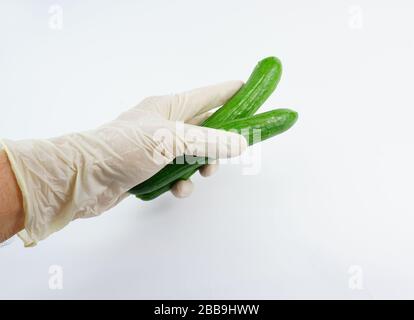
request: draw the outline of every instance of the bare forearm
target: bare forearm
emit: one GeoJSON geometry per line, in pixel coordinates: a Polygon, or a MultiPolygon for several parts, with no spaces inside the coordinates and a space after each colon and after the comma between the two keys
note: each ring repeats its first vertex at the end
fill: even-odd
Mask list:
{"type": "Polygon", "coordinates": [[[0,242],[4,241],[11,237],[24,228],[24,215],[21,192],[18,185],[7,156],[4,151],[0,151],[0,242]]]}

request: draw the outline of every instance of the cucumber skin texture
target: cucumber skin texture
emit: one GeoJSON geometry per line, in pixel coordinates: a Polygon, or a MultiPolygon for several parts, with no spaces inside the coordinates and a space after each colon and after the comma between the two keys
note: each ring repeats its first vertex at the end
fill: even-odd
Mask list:
{"type": "MultiPolygon", "coordinates": [[[[271,56],[263,59],[257,63],[247,82],[241,88],[237,93],[212,115],[200,125],[219,129],[222,125],[231,120],[248,117],[254,114],[273,92],[280,80],[282,72],[282,65],[279,59],[271,56]]],[[[177,176],[184,169],[175,167],[179,165],[173,162],[161,170],[157,174],[131,189],[129,192],[133,194],[142,194],[148,185],[151,184],[158,186],[163,183],[163,179],[176,176],[175,180],[180,178],[187,179],[193,174],[188,174],[185,176],[177,176]]],[[[195,172],[197,168],[192,171],[195,172]]]]}
{"type": "Polygon", "coordinates": [[[166,192],[168,192],[171,188],[173,183],[169,183],[171,184],[166,184],[166,185],[150,193],[148,193],[141,195],[136,195],[136,197],[144,201],[149,201],[154,199],[166,192]]]}
{"type": "MultiPolygon", "coordinates": [[[[294,125],[299,115],[294,111],[287,109],[277,109],[246,118],[233,120],[220,127],[225,130],[236,132],[243,135],[246,139],[249,145],[268,139],[287,130],[294,125]],[[259,140],[255,141],[255,134],[257,134],[255,130],[259,130],[260,134],[259,140]]],[[[202,164],[197,163],[191,164],[186,163],[182,164],[169,164],[166,168],[174,168],[174,175],[169,170],[161,171],[143,183],[141,190],[131,191],[139,198],[146,201],[154,199],[170,189],[177,179],[187,179],[200,167],[206,163],[206,159],[199,157],[195,159],[201,160],[202,164]],[[157,181],[162,181],[161,185],[156,184],[157,181]]]]}
{"type": "Polygon", "coordinates": [[[282,72],[282,66],[280,60],[275,57],[268,57],[260,61],[259,61],[247,81],[235,95],[231,98],[220,108],[200,125],[213,128],[220,128],[220,125],[232,120],[249,117],[254,114],[273,92],[280,80],[282,72]]]}
{"type": "Polygon", "coordinates": [[[266,140],[276,135],[284,132],[294,125],[298,118],[298,112],[288,109],[277,109],[255,115],[248,118],[241,119],[237,119],[227,123],[221,127],[224,130],[238,133],[244,136],[248,142],[249,145],[266,140]],[[254,141],[254,130],[258,130],[260,133],[259,141],[254,141]]]}

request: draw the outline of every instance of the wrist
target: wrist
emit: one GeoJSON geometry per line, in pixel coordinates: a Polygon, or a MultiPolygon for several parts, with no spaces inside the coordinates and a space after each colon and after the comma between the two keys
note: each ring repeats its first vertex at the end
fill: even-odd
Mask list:
{"type": "Polygon", "coordinates": [[[15,176],[11,167],[9,160],[5,151],[1,150],[0,153],[0,242],[5,241],[24,228],[24,213],[22,195],[15,176]]]}

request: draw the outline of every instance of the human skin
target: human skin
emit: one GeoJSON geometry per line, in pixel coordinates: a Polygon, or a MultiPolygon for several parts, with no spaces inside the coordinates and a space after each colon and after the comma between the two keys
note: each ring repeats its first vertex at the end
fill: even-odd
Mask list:
{"type": "Polygon", "coordinates": [[[6,154],[4,151],[0,151],[0,243],[8,239],[20,231],[24,228],[24,213],[22,195],[15,176],[12,170],[10,163],[6,154]]]}

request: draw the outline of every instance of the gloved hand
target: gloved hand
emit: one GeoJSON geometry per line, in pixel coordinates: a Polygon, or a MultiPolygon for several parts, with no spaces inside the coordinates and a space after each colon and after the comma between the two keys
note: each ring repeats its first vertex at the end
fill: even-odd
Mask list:
{"type": "MultiPolygon", "coordinates": [[[[22,192],[25,215],[25,230],[19,233],[26,246],[31,246],[67,225],[71,220],[96,216],[116,205],[128,195],[128,190],[149,178],[178,156],[186,154],[214,158],[223,158],[236,156],[243,152],[247,145],[245,139],[238,134],[192,125],[206,117],[206,112],[225,103],[243,85],[238,80],[193,90],[182,94],[152,97],[143,100],[139,105],[120,115],[117,119],[90,131],[70,134],[46,140],[2,141],[22,192]]],[[[189,186],[184,183],[179,185],[174,191],[179,197],[188,192],[189,186]]]]}

